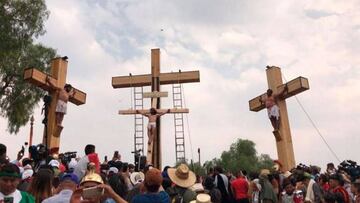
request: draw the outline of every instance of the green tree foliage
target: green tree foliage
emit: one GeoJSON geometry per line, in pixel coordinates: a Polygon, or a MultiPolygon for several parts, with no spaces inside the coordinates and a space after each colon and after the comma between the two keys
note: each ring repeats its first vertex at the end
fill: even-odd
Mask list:
{"type": "Polygon", "coordinates": [[[44,26],[44,21],[48,18],[49,14],[44,0],[1,0],[0,3],[0,115],[8,119],[8,129],[10,133],[17,133],[20,127],[27,123],[32,113],[35,106],[43,96],[44,92],[23,81],[23,72],[25,68],[34,67],[46,72],[50,69],[49,63],[51,59],[55,57],[56,53],[54,49],[46,47],[40,44],[35,44],[34,39],[45,33],[44,26]]]}
{"type": "Polygon", "coordinates": [[[229,151],[223,151],[221,155],[220,159],[216,159],[216,158],[211,161],[205,161],[204,166],[207,170],[212,167],[219,165],[223,167],[227,171],[231,172],[235,174],[240,170],[245,170],[249,172],[253,172],[258,171],[265,168],[270,169],[273,165],[273,161],[269,155],[263,154],[262,153],[259,157],[255,148],[255,143],[249,140],[238,139],[236,142],[231,145],[229,151]]]}

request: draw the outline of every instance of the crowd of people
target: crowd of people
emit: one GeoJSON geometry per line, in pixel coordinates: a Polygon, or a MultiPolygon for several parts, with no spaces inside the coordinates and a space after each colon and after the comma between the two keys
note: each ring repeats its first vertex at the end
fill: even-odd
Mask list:
{"type": "Polygon", "coordinates": [[[308,167],[304,165],[299,165],[290,171],[282,171],[281,163],[276,162],[277,167],[249,172],[240,169],[235,175],[218,166],[208,169],[207,175],[203,176],[196,174],[185,164],[180,164],[175,167],[166,166],[162,171],[150,165],[140,168],[122,161],[119,153],[115,152],[111,160],[101,162],[95,150],[95,146],[90,144],[85,147],[85,157],[78,158],[72,153],[49,156],[45,153],[44,147],[36,149],[36,153],[32,153],[30,158],[23,158],[24,152],[23,150],[18,153],[17,159],[11,160],[7,157],[5,145],[0,144],[0,203],[24,203],[33,202],[56,203],[69,202],[73,203],[86,202],[123,203],[127,202],[136,203],[251,203],[300,203],[304,202],[325,203],[360,203],[360,170],[356,163],[350,161],[342,163],[337,169],[331,162],[327,166],[326,171],[322,173],[319,167],[308,167]]]}

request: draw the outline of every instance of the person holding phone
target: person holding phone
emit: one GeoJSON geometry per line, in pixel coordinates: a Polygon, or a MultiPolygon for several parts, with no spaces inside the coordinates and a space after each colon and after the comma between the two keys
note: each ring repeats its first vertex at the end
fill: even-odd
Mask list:
{"type": "Polygon", "coordinates": [[[0,202],[9,203],[34,203],[35,201],[34,197],[27,193],[22,191],[17,190],[17,187],[19,183],[21,178],[19,169],[16,165],[9,163],[8,163],[1,168],[0,173],[0,202]]]}

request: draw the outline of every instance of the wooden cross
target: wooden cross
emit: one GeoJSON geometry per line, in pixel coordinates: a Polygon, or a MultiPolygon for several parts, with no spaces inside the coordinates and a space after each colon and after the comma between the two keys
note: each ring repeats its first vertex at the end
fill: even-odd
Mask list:
{"type": "MultiPolygon", "coordinates": [[[[276,137],[277,151],[279,160],[283,166],[283,170],[289,170],[295,167],[295,160],[292,141],[291,133],[289,123],[287,110],[286,103],[286,99],[302,92],[309,89],[309,84],[307,79],[303,77],[299,77],[284,84],[283,85],[282,78],[281,69],[278,67],[273,66],[267,67],[266,74],[267,72],[268,87],[273,90],[273,94],[282,93],[286,85],[288,87],[288,91],[284,94],[283,98],[277,99],[277,104],[280,110],[280,122],[279,135],[274,133],[276,137]]],[[[266,97],[266,93],[265,93],[249,101],[249,106],[251,111],[257,112],[261,110],[266,108],[264,103],[260,101],[260,97],[263,101],[266,97]]]]}
{"type": "MultiPolygon", "coordinates": [[[[160,92],[160,85],[181,83],[200,82],[200,71],[192,71],[172,73],[160,73],[160,49],[151,49],[151,74],[131,76],[121,76],[112,78],[112,84],[113,88],[141,87],[142,86],[151,86],[152,94],[148,94],[151,99],[151,106],[156,109],[159,113],[167,111],[167,109],[161,109],[160,97],[167,95],[160,92]]],[[[161,135],[160,117],[156,123],[156,134],[153,138],[152,146],[147,146],[151,148],[148,152],[147,159],[148,163],[152,164],[155,168],[161,168],[161,135]]],[[[138,112],[135,110],[127,110],[123,111],[119,111],[119,114],[132,115],[138,113],[148,113],[150,110],[139,110],[138,112]]],[[[187,113],[190,111],[187,109],[171,109],[169,113],[187,113]]]]}
{"type": "MultiPolygon", "coordinates": [[[[29,68],[25,69],[24,74],[24,80],[48,92],[52,99],[51,102],[48,115],[47,128],[47,132],[44,128],[43,144],[47,145],[50,150],[50,154],[58,153],[59,150],[61,129],[56,125],[55,111],[57,103],[58,98],[57,89],[55,89],[45,81],[48,76],[52,83],[52,84],[56,84],[56,88],[63,88],[66,83],[67,67],[68,64],[67,57],[60,58],[60,57],[52,60],[51,65],[50,76],[34,68],[29,68]]],[[[86,93],[83,92],[73,87],[74,96],[69,98],[69,101],[77,105],[85,104],[86,100],[86,93]]]]}

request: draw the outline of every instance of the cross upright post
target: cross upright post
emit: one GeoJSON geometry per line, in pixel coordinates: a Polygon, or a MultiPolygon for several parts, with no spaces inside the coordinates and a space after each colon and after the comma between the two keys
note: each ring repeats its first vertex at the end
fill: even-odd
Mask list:
{"type": "MultiPolygon", "coordinates": [[[[200,82],[200,71],[190,71],[175,73],[160,73],[160,49],[151,49],[151,74],[141,75],[122,76],[112,77],[112,84],[113,88],[125,88],[132,87],[151,86],[151,93],[144,93],[144,97],[151,97],[151,107],[155,109],[159,113],[187,113],[190,111],[187,109],[176,109],[176,108],[168,110],[166,109],[161,109],[161,97],[167,96],[167,92],[160,92],[160,86],[162,85],[178,83],[200,82]]],[[[162,159],[161,154],[161,123],[159,117],[156,122],[156,134],[153,138],[153,141],[148,145],[147,162],[157,168],[161,168],[161,163],[162,159]]],[[[125,115],[129,115],[149,113],[151,110],[120,110],[119,114],[125,115]]]]}
{"type": "MultiPolygon", "coordinates": [[[[51,97],[51,101],[47,117],[48,117],[44,130],[43,139],[43,144],[49,148],[51,155],[59,152],[61,128],[57,125],[55,112],[58,98],[58,88],[63,88],[66,82],[67,68],[68,63],[67,61],[67,57],[59,57],[52,60],[51,65],[50,75],[39,70],[35,68],[29,68],[25,69],[24,74],[24,80],[48,92],[51,97]],[[56,89],[46,82],[48,77],[52,84],[56,84],[56,89]]],[[[69,101],[77,105],[83,105],[86,101],[86,93],[83,92],[73,87],[74,95],[68,99],[69,101]]]]}
{"type": "MultiPolygon", "coordinates": [[[[278,132],[274,130],[274,134],[276,139],[277,151],[279,160],[283,166],[283,170],[289,170],[295,167],[295,159],[290,128],[288,116],[286,103],[286,99],[309,89],[309,84],[307,79],[303,77],[299,77],[284,84],[283,85],[281,70],[279,67],[272,66],[267,68],[266,73],[267,74],[268,86],[273,92],[275,94],[285,92],[283,96],[276,100],[276,105],[277,104],[279,108],[280,118],[280,126],[278,132]],[[287,87],[287,91],[283,90],[287,87]]],[[[267,107],[265,105],[261,100],[266,100],[267,94],[265,93],[257,97],[256,97],[249,101],[249,106],[251,111],[257,112],[267,107]]]]}

